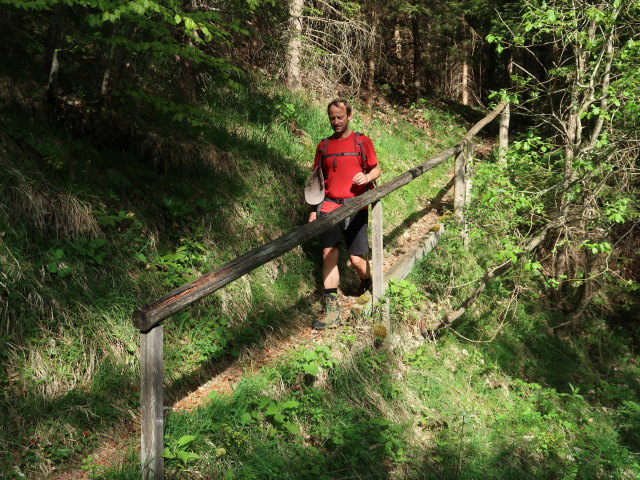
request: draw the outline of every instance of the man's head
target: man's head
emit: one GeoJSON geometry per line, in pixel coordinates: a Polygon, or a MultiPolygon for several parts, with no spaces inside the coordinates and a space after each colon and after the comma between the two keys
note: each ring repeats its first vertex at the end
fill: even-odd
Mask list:
{"type": "Polygon", "coordinates": [[[336,99],[328,104],[327,110],[330,122],[335,135],[340,138],[350,134],[349,126],[349,122],[352,118],[352,109],[350,104],[345,99],[336,99]]]}

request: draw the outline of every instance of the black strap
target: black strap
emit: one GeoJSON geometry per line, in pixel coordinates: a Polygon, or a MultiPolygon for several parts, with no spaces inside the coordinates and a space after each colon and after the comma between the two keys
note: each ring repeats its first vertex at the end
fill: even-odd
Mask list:
{"type": "MultiPolygon", "coordinates": [[[[364,135],[358,132],[354,132],[354,148],[355,152],[347,152],[331,154],[326,154],[330,137],[325,138],[321,152],[321,161],[329,157],[350,156],[359,156],[361,168],[364,173],[366,173],[366,155],[363,148],[363,141],[359,142],[357,141],[359,137],[364,135]]],[[[337,160],[335,157],[333,161],[333,166],[334,170],[337,169],[337,160]]]]}

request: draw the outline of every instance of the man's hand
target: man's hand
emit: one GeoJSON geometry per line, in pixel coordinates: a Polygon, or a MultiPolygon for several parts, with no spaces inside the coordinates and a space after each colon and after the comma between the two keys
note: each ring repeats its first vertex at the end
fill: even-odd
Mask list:
{"type": "Polygon", "coordinates": [[[364,185],[365,185],[371,182],[368,176],[362,172],[358,172],[353,178],[353,183],[359,186],[364,185]]]}
{"type": "Polygon", "coordinates": [[[315,211],[311,211],[309,215],[308,221],[309,223],[315,221],[317,218],[317,212],[315,211]]]}

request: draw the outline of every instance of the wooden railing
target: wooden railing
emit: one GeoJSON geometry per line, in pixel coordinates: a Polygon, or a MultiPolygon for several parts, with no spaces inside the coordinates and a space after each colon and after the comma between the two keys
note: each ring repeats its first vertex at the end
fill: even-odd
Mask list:
{"type": "Polygon", "coordinates": [[[384,295],[382,215],[381,199],[406,185],[429,170],[439,165],[449,158],[456,156],[456,164],[454,178],[454,207],[456,219],[463,227],[464,237],[464,206],[468,197],[467,170],[468,160],[472,155],[471,140],[480,130],[498,116],[507,104],[503,102],[469,130],[459,143],[439,153],[388,182],[357,197],[352,201],[318,220],[306,224],[223,265],[180,287],[136,310],[133,315],[133,322],[140,331],[141,381],[141,463],[143,480],[159,480],[164,478],[163,451],[164,418],[163,403],[163,320],[179,312],[198,300],[215,292],[231,282],[287,252],[338,223],[368,205],[372,205],[372,254],[373,298],[374,302],[384,295]]]}

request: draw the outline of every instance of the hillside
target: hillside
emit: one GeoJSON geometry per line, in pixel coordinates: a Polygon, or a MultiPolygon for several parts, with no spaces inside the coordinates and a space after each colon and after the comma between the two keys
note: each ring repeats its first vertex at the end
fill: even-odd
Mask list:
{"type": "MultiPolygon", "coordinates": [[[[169,405],[237,363],[236,372],[218,392],[200,400],[198,411],[169,414],[166,435],[168,473],[179,478],[346,478],[354,475],[384,478],[603,478],[609,470],[618,478],[633,478],[637,471],[632,452],[637,444],[637,374],[632,345],[602,317],[587,336],[558,336],[548,326],[561,321],[536,300],[534,286],[521,278],[514,291],[509,278],[497,282],[459,328],[432,342],[421,337],[421,326],[457,305],[491,253],[491,239],[473,239],[474,249],[463,254],[453,225],[442,244],[418,269],[410,282],[402,282],[392,288],[393,336],[379,345],[364,322],[353,320],[324,337],[302,335],[318,309],[319,260],[315,243],[297,249],[223,289],[213,297],[167,321],[165,346],[167,398],[169,405]],[[311,363],[319,366],[316,374],[303,374],[311,363]]],[[[3,470],[9,475],[31,478],[85,478],[137,478],[138,406],[138,340],[129,316],[136,306],[306,221],[301,192],[313,147],[327,133],[322,105],[264,85],[247,95],[248,86],[225,92],[226,110],[212,111],[212,127],[199,140],[157,124],[135,148],[101,144],[97,138],[29,118],[26,105],[4,100],[2,160],[3,286],[7,294],[3,317],[3,424],[3,470]]],[[[433,105],[402,113],[357,111],[357,127],[375,138],[386,179],[454,142],[468,123],[433,105]],[[421,129],[406,120],[423,119],[421,129]]],[[[425,208],[447,180],[448,164],[385,201],[385,229],[391,250],[406,218],[425,208]]]]}

